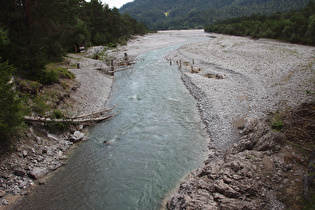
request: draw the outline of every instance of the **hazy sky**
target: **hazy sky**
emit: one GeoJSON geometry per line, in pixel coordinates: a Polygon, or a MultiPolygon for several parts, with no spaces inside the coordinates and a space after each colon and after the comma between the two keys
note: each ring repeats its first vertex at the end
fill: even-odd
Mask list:
{"type": "Polygon", "coordinates": [[[105,5],[105,3],[109,5],[110,8],[117,7],[115,8],[119,8],[123,5],[129,2],[131,2],[134,0],[100,0],[104,3],[105,5]]]}

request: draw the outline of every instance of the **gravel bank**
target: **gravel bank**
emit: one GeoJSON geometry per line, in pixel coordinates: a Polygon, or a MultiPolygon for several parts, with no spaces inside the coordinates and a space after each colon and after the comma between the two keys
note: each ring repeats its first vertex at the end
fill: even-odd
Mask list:
{"type": "Polygon", "coordinates": [[[314,72],[315,47],[290,44],[266,39],[255,40],[250,38],[229,36],[216,34],[211,34],[213,38],[191,44],[186,45],[169,56],[174,59],[183,61],[183,79],[193,94],[202,91],[205,96],[197,98],[200,102],[205,121],[212,138],[215,142],[224,148],[235,137],[234,126],[240,127],[247,119],[263,117],[279,108],[296,106],[302,102],[312,98],[307,92],[315,89],[314,84],[315,75],[314,72]],[[217,74],[224,75],[224,79],[207,78],[217,74]],[[191,66],[202,69],[197,73],[191,73],[191,66]]]}
{"type": "Polygon", "coordinates": [[[278,200],[279,198],[296,197],[301,195],[304,177],[307,171],[303,164],[307,166],[307,159],[295,153],[290,144],[281,149],[283,137],[278,133],[271,130],[268,116],[277,110],[281,110],[314,100],[313,96],[307,92],[314,92],[315,71],[315,47],[297,45],[264,39],[256,40],[243,37],[237,37],[215,34],[209,34],[209,39],[186,45],[168,56],[174,60],[179,60],[182,65],[182,79],[197,101],[203,119],[206,125],[211,138],[209,149],[209,159],[205,161],[205,165],[193,172],[182,181],[179,188],[168,198],[167,209],[284,209],[285,205],[278,200]]]}

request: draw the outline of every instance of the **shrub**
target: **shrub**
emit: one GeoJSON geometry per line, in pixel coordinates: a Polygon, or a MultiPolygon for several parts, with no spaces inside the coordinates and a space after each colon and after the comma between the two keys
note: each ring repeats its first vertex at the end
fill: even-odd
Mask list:
{"type": "Polygon", "coordinates": [[[58,74],[59,78],[70,79],[74,79],[75,77],[75,75],[71,72],[66,69],[67,68],[61,67],[56,67],[52,70],[58,74]]]}
{"type": "Polygon", "coordinates": [[[55,71],[49,70],[51,71],[44,71],[40,79],[40,82],[43,84],[53,84],[59,82],[59,76],[55,71]]]}
{"type": "Polygon", "coordinates": [[[56,63],[52,63],[48,65],[47,64],[45,70],[44,70],[40,81],[44,84],[52,84],[57,83],[59,82],[59,78],[70,79],[74,79],[75,77],[75,75],[71,72],[66,69],[68,68],[56,66],[56,63]]]}
{"type": "Polygon", "coordinates": [[[42,96],[37,96],[33,101],[34,103],[33,107],[32,107],[34,112],[39,114],[41,115],[45,115],[46,112],[50,110],[50,106],[47,104],[46,103],[46,99],[42,96]]]}
{"type": "Polygon", "coordinates": [[[277,122],[273,122],[271,127],[273,128],[271,129],[274,129],[278,131],[281,131],[283,129],[284,125],[282,121],[275,121],[277,122]]]}
{"type": "Polygon", "coordinates": [[[283,118],[281,113],[278,111],[274,113],[272,123],[271,128],[278,131],[282,131],[284,126],[282,119],[283,118]]]}
{"type": "Polygon", "coordinates": [[[60,110],[56,109],[54,110],[53,111],[53,112],[51,116],[53,119],[59,119],[64,118],[64,115],[60,110]]]}

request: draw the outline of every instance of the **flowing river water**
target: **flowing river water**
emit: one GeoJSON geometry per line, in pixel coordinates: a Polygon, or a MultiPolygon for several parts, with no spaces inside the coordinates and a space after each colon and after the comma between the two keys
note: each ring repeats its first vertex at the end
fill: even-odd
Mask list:
{"type": "Polygon", "coordinates": [[[210,139],[206,132],[196,106],[196,102],[180,79],[181,74],[176,65],[171,66],[165,57],[169,52],[180,47],[184,43],[148,52],[138,57],[136,64],[132,65],[128,70],[115,73],[115,80],[108,106],[115,106],[114,111],[119,114],[110,120],[92,127],[89,131],[90,139],[82,143],[71,155],[66,165],[53,176],[48,183],[27,200],[24,208],[37,209],[159,209],[163,208],[162,204],[164,197],[177,186],[181,178],[202,164],[207,155],[207,145],[210,139]]]}

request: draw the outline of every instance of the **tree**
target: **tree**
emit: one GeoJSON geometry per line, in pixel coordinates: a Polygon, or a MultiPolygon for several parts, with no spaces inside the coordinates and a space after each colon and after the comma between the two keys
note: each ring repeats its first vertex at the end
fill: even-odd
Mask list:
{"type": "MultiPolygon", "coordinates": [[[[10,141],[10,137],[14,132],[16,128],[22,124],[23,120],[21,112],[21,101],[18,99],[17,94],[13,89],[13,83],[9,81],[11,81],[12,77],[12,72],[16,69],[11,65],[9,65],[7,61],[3,62],[0,56],[0,73],[1,71],[0,78],[0,146],[6,146],[10,141]]],[[[0,27],[0,50],[4,48],[4,47],[10,43],[7,36],[7,32],[0,27]]]]}

